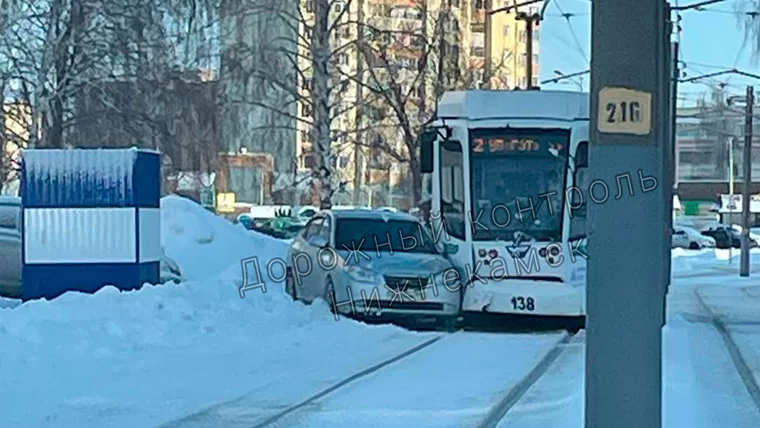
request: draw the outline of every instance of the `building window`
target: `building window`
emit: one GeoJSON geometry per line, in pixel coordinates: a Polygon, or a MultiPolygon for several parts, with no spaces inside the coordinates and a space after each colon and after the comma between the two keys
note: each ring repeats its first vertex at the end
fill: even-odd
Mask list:
{"type": "Polygon", "coordinates": [[[533,78],[532,76],[532,86],[534,87],[538,87],[539,84],[538,77],[534,76],[533,78]]]}
{"type": "Polygon", "coordinates": [[[485,0],[475,0],[474,5],[475,9],[477,10],[481,10],[485,9],[485,0]]]}
{"type": "Polygon", "coordinates": [[[302,101],[301,106],[301,113],[303,117],[311,117],[312,115],[312,111],[311,106],[307,103],[302,101]]]}
{"type": "Polygon", "coordinates": [[[525,66],[527,62],[527,55],[526,53],[522,53],[520,56],[519,61],[519,65],[521,66],[525,66]]]}
{"type": "Polygon", "coordinates": [[[510,29],[511,29],[509,25],[504,25],[503,28],[503,36],[508,37],[510,34],[510,29]]]}
{"type": "Polygon", "coordinates": [[[532,59],[532,61],[534,65],[539,63],[539,55],[537,54],[533,54],[532,59]]]}
{"type": "Polygon", "coordinates": [[[534,41],[538,42],[540,38],[540,30],[536,29],[534,29],[532,37],[534,41]]]}
{"type": "Polygon", "coordinates": [[[519,42],[524,43],[527,41],[527,34],[525,30],[521,30],[519,33],[519,42]]]}

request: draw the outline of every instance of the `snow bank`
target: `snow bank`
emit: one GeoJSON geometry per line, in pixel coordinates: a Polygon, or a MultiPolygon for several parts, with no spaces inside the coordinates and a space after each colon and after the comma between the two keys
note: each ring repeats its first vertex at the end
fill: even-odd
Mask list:
{"type": "Polygon", "coordinates": [[[188,281],[180,284],[146,285],[140,291],[122,292],[109,286],[94,294],[68,293],[52,301],[32,301],[17,306],[0,303],[0,426],[35,426],[118,427],[153,426],[221,401],[235,398],[254,388],[256,382],[271,382],[267,368],[287,355],[291,364],[305,372],[316,361],[329,361],[333,357],[317,358],[315,353],[356,346],[367,347],[363,355],[372,355],[371,349],[399,337],[415,339],[413,334],[391,326],[371,327],[347,321],[336,322],[324,303],[307,306],[293,302],[282,292],[282,284],[268,284],[267,293],[255,290],[240,299],[241,258],[258,257],[262,263],[285,254],[286,244],[275,239],[245,230],[207,211],[190,200],[173,196],[162,199],[162,243],[168,255],[178,263],[188,281]]]}
{"type": "MultiPolygon", "coordinates": [[[[740,255],[741,253],[739,249],[717,249],[687,250],[675,247],[672,251],[672,271],[674,276],[679,276],[705,274],[725,273],[738,272],[740,264],[740,255]]],[[[752,249],[750,253],[751,259],[750,265],[753,272],[760,272],[760,249],[752,249]]]]}
{"type": "Polygon", "coordinates": [[[162,245],[167,255],[177,262],[186,278],[193,280],[218,277],[223,272],[236,272],[242,276],[241,263],[242,259],[258,256],[263,267],[273,257],[285,258],[287,249],[287,243],[260,233],[249,231],[239,224],[234,224],[225,219],[210,212],[189,199],[173,195],[162,198],[161,202],[162,224],[162,245]]]}

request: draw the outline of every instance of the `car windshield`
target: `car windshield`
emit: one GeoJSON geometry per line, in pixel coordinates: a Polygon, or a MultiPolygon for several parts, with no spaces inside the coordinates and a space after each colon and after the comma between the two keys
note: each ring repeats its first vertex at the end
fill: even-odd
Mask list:
{"type": "Polygon", "coordinates": [[[336,250],[355,250],[379,253],[394,253],[399,252],[436,254],[438,252],[431,234],[421,223],[410,220],[390,220],[386,221],[380,218],[352,218],[336,220],[336,250]]]}
{"type": "Polygon", "coordinates": [[[522,232],[536,240],[556,241],[561,238],[564,189],[567,170],[567,147],[570,132],[553,130],[503,130],[471,130],[473,235],[475,240],[512,240],[516,232],[522,232]]]}

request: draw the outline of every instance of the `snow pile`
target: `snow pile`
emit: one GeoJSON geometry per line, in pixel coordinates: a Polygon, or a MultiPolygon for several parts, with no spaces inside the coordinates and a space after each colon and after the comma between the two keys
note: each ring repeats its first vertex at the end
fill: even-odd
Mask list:
{"type": "MultiPolygon", "coordinates": [[[[738,272],[740,264],[740,257],[741,251],[738,249],[717,249],[689,250],[678,248],[672,249],[672,271],[674,275],[690,275],[738,272]]],[[[751,261],[750,265],[753,272],[760,272],[760,249],[752,249],[750,253],[751,261]]]]}
{"type": "Polygon", "coordinates": [[[177,262],[186,278],[194,279],[217,278],[221,272],[236,270],[241,275],[241,260],[257,256],[263,268],[274,257],[285,258],[287,249],[287,243],[263,234],[246,230],[241,224],[234,224],[208,211],[189,199],[173,195],[162,198],[161,202],[162,224],[162,245],[167,255],[177,262]]]}
{"type": "Polygon", "coordinates": [[[109,286],[94,294],[68,293],[52,301],[33,301],[14,307],[0,304],[0,402],[0,426],[76,426],[80,428],[110,426],[153,426],[217,402],[235,398],[252,389],[252,383],[268,373],[267,367],[286,356],[296,367],[313,365],[315,347],[366,346],[412,335],[392,326],[371,327],[347,321],[336,322],[324,303],[307,306],[291,301],[282,290],[282,284],[269,281],[266,292],[254,289],[241,299],[238,289],[242,283],[240,259],[255,256],[263,263],[285,254],[286,244],[278,240],[248,231],[210,213],[190,200],[173,196],[162,199],[163,244],[168,255],[178,263],[188,281],[180,284],[146,285],[139,291],[121,292],[109,286]]]}

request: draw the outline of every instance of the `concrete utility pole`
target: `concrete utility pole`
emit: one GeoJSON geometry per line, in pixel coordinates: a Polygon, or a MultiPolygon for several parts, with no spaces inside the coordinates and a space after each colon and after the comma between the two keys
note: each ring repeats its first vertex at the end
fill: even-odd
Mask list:
{"type": "Polygon", "coordinates": [[[551,0],[530,0],[496,9],[492,9],[492,0],[485,0],[484,35],[484,89],[491,89],[491,81],[493,70],[493,61],[492,54],[493,38],[492,15],[502,12],[507,12],[520,7],[538,3],[543,1],[544,4],[540,14],[528,15],[523,12],[518,13],[516,20],[526,20],[529,16],[531,21],[526,23],[529,27],[526,49],[528,53],[527,66],[530,71],[528,75],[527,89],[532,87],[532,69],[533,33],[532,20],[535,19],[535,22],[540,22],[548,5],[551,0]],[[519,17],[523,14],[523,18],[519,17]]]}
{"type": "Polygon", "coordinates": [[[677,91],[677,85],[672,76],[678,72],[678,62],[674,63],[673,46],[671,39],[673,28],[670,18],[670,5],[665,2],[665,30],[662,34],[662,43],[664,47],[665,66],[661,68],[662,74],[662,97],[667,101],[665,113],[661,118],[660,126],[666,130],[665,143],[662,147],[663,151],[662,164],[662,181],[660,190],[664,196],[664,213],[663,236],[668,238],[662,240],[663,262],[661,269],[663,278],[661,326],[665,325],[667,318],[667,307],[666,302],[671,280],[671,267],[672,239],[674,215],[674,181],[675,123],[677,91]]]}
{"type": "Polygon", "coordinates": [[[750,209],[751,187],[752,157],[753,121],[753,116],[754,94],[752,86],[748,86],[746,92],[745,133],[745,138],[743,154],[743,167],[744,171],[742,199],[742,224],[740,274],[741,277],[748,277],[750,272],[749,236],[750,226],[750,209]]]}
{"type": "Polygon", "coordinates": [[[590,168],[595,182],[601,182],[594,190],[597,199],[603,196],[602,183],[609,189],[609,197],[602,203],[589,204],[589,247],[586,338],[585,426],[596,428],[661,428],[662,418],[662,336],[665,258],[671,257],[662,240],[671,240],[658,225],[666,224],[666,193],[655,187],[664,185],[665,151],[668,147],[667,114],[660,113],[669,111],[669,46],[666,28],[666,2],[659,0],[608,0],[592,2],[592,23],[590,168]]]}
{"type": "Polygon", "coordinates": [[[525,22],[526,36],[526,68],[525,72],[526,80],[526,89],[533,89],[533,42],[534,26],[538,24],[541,20],[541,16],[538,14],[534,14],[530,15],[524,12],[519,12],[516,16],[516,20],[525,22]]]}
{"type": "Polygon", "coordinates": [[[493,35],[492,20],[492,16],[494,12],[492,9],[492,0],[485,0],[484,34],[484,61],[483,84],[484,89],[491,89],[491,83],[492,63],[493,59],[491,50],[493,45],[492,40],[493,35]]]}

